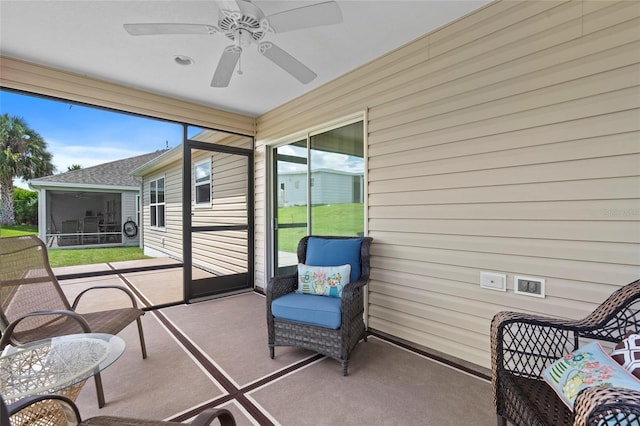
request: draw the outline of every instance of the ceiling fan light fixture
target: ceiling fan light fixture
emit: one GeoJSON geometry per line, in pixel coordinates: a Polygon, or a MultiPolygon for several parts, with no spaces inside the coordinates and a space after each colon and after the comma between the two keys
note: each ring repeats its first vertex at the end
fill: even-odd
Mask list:
{"type": "Polygon", "coordinates": [[[182,66],[187,66],[192,65],[195,61],[191,58],[187,56],[183,55],[177,55],[174,57],[174,61],[178,64],[182,66]]]}

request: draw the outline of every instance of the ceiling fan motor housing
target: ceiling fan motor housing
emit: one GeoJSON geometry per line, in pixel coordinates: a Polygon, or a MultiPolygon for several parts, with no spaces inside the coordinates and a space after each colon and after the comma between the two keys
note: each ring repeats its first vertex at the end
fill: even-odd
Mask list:
{"type": "Polygon", "coordinates": [[[230,39],[240,43],[244,46],[253,42],[258,42],[264,38],[269,28],[267,19],[264,18],[260,19],[234,11],[223,10],[222,16],[219,21],[219,29],[230,39]]]}

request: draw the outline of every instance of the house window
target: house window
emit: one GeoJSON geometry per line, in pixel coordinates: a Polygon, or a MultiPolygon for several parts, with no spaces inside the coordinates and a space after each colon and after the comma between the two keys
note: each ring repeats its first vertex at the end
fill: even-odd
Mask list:
{"type": "Polygon", "coordinates": [[[141,223],[141,199],[140,195],[136,195],[136,223],[139,227],[141,223]]]}
{"type": "Polygon", "coordinates": [[[150,227],[165,228],[165,177],[160,178],[150,182],[150,227]]]}
{"type": "Polygon", "coordinates": [[[194,169],[194,182],[195,204],[202,206],[211,206],[211,163],[209,159],[205,161],[195,164],[194,169]]]}

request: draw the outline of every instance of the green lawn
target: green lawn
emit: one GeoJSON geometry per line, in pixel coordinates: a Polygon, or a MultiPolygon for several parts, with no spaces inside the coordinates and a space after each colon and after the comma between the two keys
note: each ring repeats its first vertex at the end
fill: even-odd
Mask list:
{"type": "MultiPolygon", "coordinates": [[[[104,248],[88,248],[66,249],[58,249],[48,250],[49,259],[51,267],[56,267],[80,265],[110,262],[143,259],[148,257],[143,255],[143,249],[139,247],[106,247],[104,248]]],[[[0,230],[0,237],[9,237],[33,234],[37,236],[37,226],[3,226],[0,230]]]]}
{"type": "Polygon", "coordinates": [[[107,247],[103,248],[88,248],[66,249],[48,250],[51,267],[55,267],[80,265],[142,259],[149,258],[143,254],[143,249],[139,247],[107,247]]]}
{"type": "MultiPolygon", "coordinates": [[[[354,236],[363,231],[364,225],[364,208],[362,203],[353,203],[351,204],[337,204],[313,206],[311,210],[312,235],[354,236]]],[[[300,239],[306,235],[306,226],[293,228],[280,228],[278,233],[279,250],[295,253],[300,239]]],[[[307,206],[292,206],[278,208],[278,221],[279,225],[298,223],[302,224],[306,223],[307,206]]]]}
{"type": "Polygon", "coordinates": [[[25,225],[17,225],[13,226],[0,226],[0,237],[9,237],[25,235],[34,234],[38,234],[37,226],[25,225]]]}
{"type": "MultiPolygon", "coordinates": [[[[312,235],[335,235],[354,236],[363,231],[364,223],[364,209],[362,204],[358,203],[338,204],[313,206],[311,211],[312,219],[312,235]]],[[[110,247],[108,248],[86,248],[49,250],[49,258],[52,267],[79,265],[141,259],[146,258],[143,254],[143,249],[136,247],[110,247]]],[[[291,228],[281,228],[278,233],[279,246],[280,250],[295,253],[300,239],[306,235],[306,226],[291,228]]],[[[306,206],[292,206],[278,209],[278,224],[306,224],[306,206]]],[[[37,226],[13,226],[0,228],[0,237],[7,237],[32,234],[37,234],[37,226]]]]}

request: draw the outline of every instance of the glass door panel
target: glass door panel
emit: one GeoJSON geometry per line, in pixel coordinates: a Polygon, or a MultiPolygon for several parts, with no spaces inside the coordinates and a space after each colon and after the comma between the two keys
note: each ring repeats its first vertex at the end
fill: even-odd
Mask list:
{"type": "Polygon", "coordinates": [[[307,177],[307,144],[305,139],[288,145],[279,147],[274,150],[274,182],[276,186],[274,190],[274,241],[275,253],[274,257],[275,267],[275,275],[286,275],[294,272],[297,264],[297,257],[296,253],[298,241],[307,234],[307,221],[308,209],[307,196],[308,192],[307,177]]]}
{"type": "Polygon", "coordinates": [[[352,124],[310,136],[310,233],[314,235],[332,235],[355,236],[364,234],[364,159],[363,122],[357,122],[352,124]]]}

